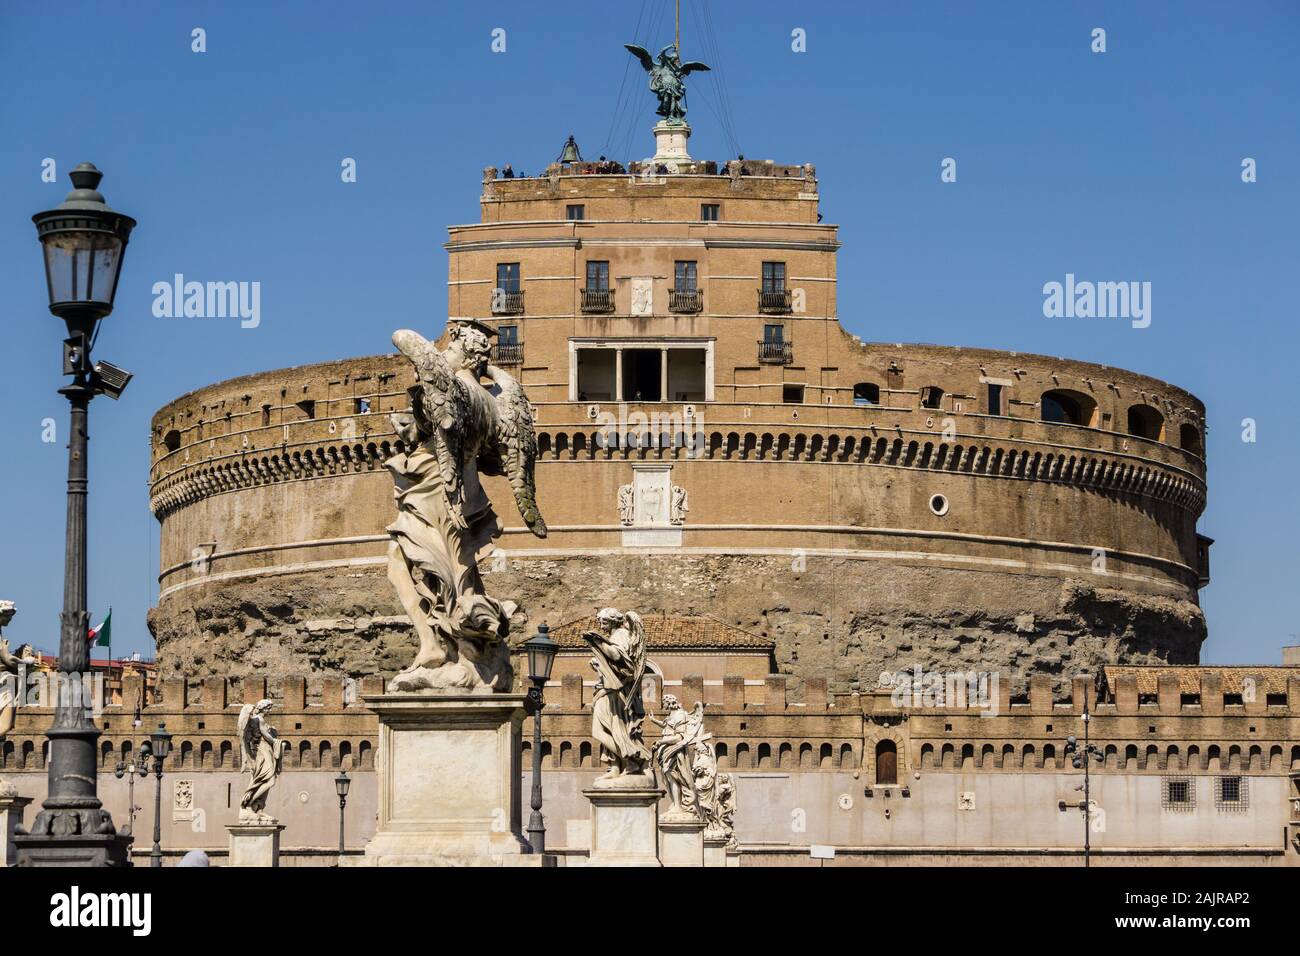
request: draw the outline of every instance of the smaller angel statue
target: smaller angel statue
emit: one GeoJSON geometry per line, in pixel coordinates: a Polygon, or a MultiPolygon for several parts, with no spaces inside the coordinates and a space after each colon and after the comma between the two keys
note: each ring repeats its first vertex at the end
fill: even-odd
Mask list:
{"type": "Polygon", "coordinates": [[[265,813],[267,799],[282,770],[283,755],[289,744],[281,740],[264,716],[273,705],[272,700],[264,699],[254,704],[246,704],[241,709],[237,725],[241,748],[242,759],[241,772],[253,774],[240,801],[240,823],[275,824],[275,818],[265,813]]]}
{"type": "Polygon", "coordinates": [[[674,695],[664,695],[662,705],[667,713],[663,721],[651,716],[651,721],[661,728],[661,735],[652,752],[657,770],[661,772],[671,801],[671,813],[704,817],[704,809],[701,805],[693,766],[697,745],[703,744],[707,751],[711,735],[704,732],[704,706],[698,700],[691,712],[684,710],[674,695]]]}

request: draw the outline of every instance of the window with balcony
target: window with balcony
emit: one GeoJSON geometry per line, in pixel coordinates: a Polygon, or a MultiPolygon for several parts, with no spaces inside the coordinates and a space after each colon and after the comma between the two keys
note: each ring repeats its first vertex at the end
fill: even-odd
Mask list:
{"type": "Polygon", "coordinates": [[[581,293],[582,299],[582,311],[590,313],[606,313],[614,311],[614,293],[609,287],[609,262],[592,260],[586,263],[586,283],[581,293]]]}
{"type": "Polygon", "coordinates": [[[497,335],[492,347],[492,362],[496,365],[513,365],[522,363],[523,347],[519,337],[519,328],[516,324],[498,326],[497,335]]]}
{"type": "Polygon", "coordinates": [[[523,312],[523,292],[521,286],[521,278],[520,263],[498,263],[497,268],[496,284],[492,296],[492,313],[497,314],[517,314],[523,312]]]}
{"type": "Polygon", "coordinates": [[[570,221],[581,221],[585,219],[585,205],[581,204],[568,204],[566,207],[566,219],[570,221]]]}
{"type": "Polygon", "coordinates": [[[792,357],[792,343],[785,339],[784,326],[780,324],[765,324],[763,340],[758,343],[759,350],[758,358],[760,362],[778,364],[788,364],[792,357]]]}
{"type": "Polygon", "coordinates": [[[700,312],[702,307],[701,295],[697,282],[697,261],[676,261],[674,272],[674,286],[669,293],[669,307],[672,312],[687,313],[700,312]]]}
{"type": "Polygon", "coordinates": [[[701,205],[701,221],[718,221],[720,217],[720,205],[706,203],[701,205]]]}
{"type": "Polygon", "coordinates": [[[791,295],[785,284],[786,280],[786,264],[782,262],[762,262],[762,270],[761,287],[759,291],[759,311],[771,313],[787,313],[791,311],[791,295]]]}

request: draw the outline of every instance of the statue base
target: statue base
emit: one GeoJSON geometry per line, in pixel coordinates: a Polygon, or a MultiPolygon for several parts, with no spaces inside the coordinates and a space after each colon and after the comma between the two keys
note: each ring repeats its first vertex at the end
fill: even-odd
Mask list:
{"type": "Polygon", "coordinates": [[[661,867],[658,849],[657,804],[666,792],[656,785],[653,775],[647,774],[640,779],[626,777],[606,779],[582,792],[592,804],[590,866],[661,867]]]}
{"type": "Polygon", "coordinates": [[[705,863],[705,846],[704,833],[706,826],[705,821],[690,813],[675,813],[671,811],[661,816],[659,821],[660,855],[664,867],[703,867],[705,863]]]}
{"type": "Polygon", "coordinates": [[[261,823],[249,823],[227,825],[229,836],[229,855],[228,866],[237,867],[279,867],[280,835],[286,826],[277,822],[261,823]]]}
{"type": "Polygon", "coordinates": [[[13,866],[16,862],[16,850],[12,841],[16,830],[22,826],[26,807],[33,802],[33,798],[19,796],[16,790],[9,792],[11,788],[0,783],[0,867],[13,866]]]}
{"type": "Polygon", "coordinates": [[[687,143],[692,129],[687,123],[674,124],[661,120],[653,129],[656,145],[656,151],[650,162],[667,164],[671,163],[690,162],[691,158],[687,150],[687,143]]]}
{"type": "Polygon", "coordinates": [[[724,834],[713,835],[706,831],[704,835],[704,866],[709,867],[727,867],[727,860],[728,837],[724,834]]]}
{"type": "Polygon", "coordinates": [[[341,866],[554,866],[554,856],[532,855],[521,828],[520,747],[525,695],[492,693],[366,695],[363,699],[380,720],[376,769],[378,784],[378,827],[363,856],[343,858],[341,866]]]}

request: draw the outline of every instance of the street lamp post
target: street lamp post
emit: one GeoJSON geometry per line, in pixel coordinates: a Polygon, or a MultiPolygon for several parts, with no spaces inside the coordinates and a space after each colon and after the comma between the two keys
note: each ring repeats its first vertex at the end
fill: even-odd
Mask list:
{"type": "MultiPolygon", "coordinates": [[[[1090,868],[1090,838],[1092,814],[1090,795],[1090,759],[1100,762],[1105,758],[1100,750],[1089,742],[1089,732],[1090,717],[1088,701],[1085,695],[1081,718],[1084,726],[1084,739],[1082,749],[1075,735],[1067,736],[1065,752],[1072,755],[1072,766],[1076,769],[1084,769],[1084,798],[1077,806],[1081,809],[1084,821],[1084,829],[1085,868],[1090,868]]],[[[1063,801],[1060,808],[1065,809],[1067,805],[1063,801]]]]}
{"type": "Polygon", "coordinates": [[[336,792],[339,798],[340,815],[339,820],[339,844],[340,864],[342,861],[342,856],[345,850],[345,812],[346,800],[349,790],[351,781],[345,768],[335,780],[336,792]]]}
{"type": "Polygon", "coordinates": [[[528,656],[530,683],[526,707],[533,718],[532,775],[531,812],[527,830],[532,854],[541,854],[545,853],[545,827],[542,812],[542,784],[541,779],[542,735],[541,725],[544,706],[544,686],[549,680],[558,644],[550,638],[548,625],[544,623],[539,626],[539,632],[523,644],[528,656]]]}
{"type": "Polygon", "coordinates": [[[142,744],[138,758],[133,756],[129,762],[118,761],[115,770],[115,776],[119,779],[126,777],[128,781],[128,825],[124,832],[134,833],[134,819],[137,812],[140,808],[134,803],[134,782],[137,775],[142,778],[147,777],[150,771],[150,743],[146,741],[142,744]]]}
{"type": "Polygon", "coordinates": [[[29,832],[14,837],[19,865],[76,866],[128,866],[131,836],[117,833],[97,794],[97,740],[100,732],[89,715],[90,693],[84,676],[89,670],[86,539],[88,466],[87,405],[96,394],[118,398],[131,375],[107,363],[91,364],[90,355],[99,321],[112,312],[123,256],[135,220],[110,209],[97,189],[102,175],[92,164],[82,163],[70,173],[74,188],[59,207],[32,216],[43,248],[49,310],[66,324],[63,370],[73,381],[59,391],[71,403],[63,607],[61,623],[57,706],[49,731],[48,794],[29,832]]]}
{"type": "Polygon", "coordinates": [[[162,864],[161,833],[161,783],[165,758],[169,755],[172,735],[165,730],[165,724],[160,722],[157,730],[151,735],[153,766],[156,781],[155,798],[155,814],[153,840],[150,863],[151,868],[160,868],[162,864]]]}

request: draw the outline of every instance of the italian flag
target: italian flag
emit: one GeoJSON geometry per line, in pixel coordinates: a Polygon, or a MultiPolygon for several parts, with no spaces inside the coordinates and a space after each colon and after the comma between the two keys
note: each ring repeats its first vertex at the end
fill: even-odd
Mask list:
{"type": "Polygon", "coordinates": [[[101,623],[97,626],[89,630],[87,638],[88,645],[92,647],[97,646],[108,647],[111,643],[111,607],[108,613],[101,623]]]}

